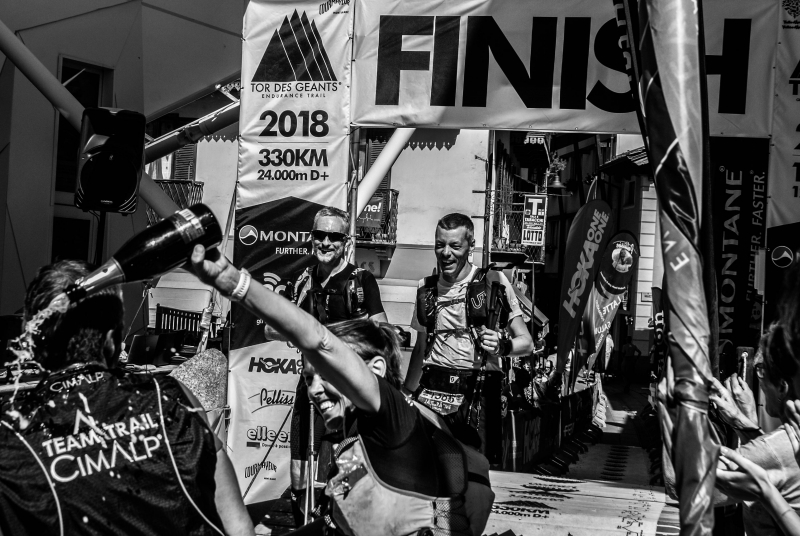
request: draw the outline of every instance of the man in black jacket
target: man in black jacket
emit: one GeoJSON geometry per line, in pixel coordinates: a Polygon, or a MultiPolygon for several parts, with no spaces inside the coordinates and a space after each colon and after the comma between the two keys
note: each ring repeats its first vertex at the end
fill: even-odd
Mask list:
{"type": "Polygon", "coordinates": [[[121,346],[123,307],[118,286],[90,296],[62,313],[55,312],[45,318],[42,311],[71,284],[89,273],[85,264],[77,261],[63,261],[40,269],[28,289],[24,309],[26,323],[34,344],[31,357],[50,373],[35,390],[17,394],[0,408],[0,534],[171,534],[254,534],[252,523],[243,504],[230,460],[206,422],[203,410],[193,395],[176,378],[127,374],[115,368],[121,346]]]}

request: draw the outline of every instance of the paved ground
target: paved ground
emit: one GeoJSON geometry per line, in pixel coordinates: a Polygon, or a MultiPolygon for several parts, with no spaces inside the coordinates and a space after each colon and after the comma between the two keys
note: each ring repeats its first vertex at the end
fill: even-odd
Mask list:
{"type": "Polygon", "coordinates": [[[497,496],[486,534],[494,536],[523,536],[536,535],[591,536],[609,534],[645,536],[649,535],[668,536],[679,534],[677,509],[666,504],[666,497],[662,486],[651,486],[649,472],[650,460],[646,451],[640,447],[635,421],[636,413],[647,404],[648,391],[646,386],[633,385],[627,393],[612,381],[603,386],[609,402],[606,414],[607,421],[602,440],[589,448],[569,470],[565,478],[546,477],[516,473],[492,472],[492,480],[497,496]]]}

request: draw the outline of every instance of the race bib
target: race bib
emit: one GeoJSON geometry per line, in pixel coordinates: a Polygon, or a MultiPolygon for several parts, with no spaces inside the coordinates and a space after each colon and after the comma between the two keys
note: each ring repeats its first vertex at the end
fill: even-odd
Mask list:
{"type": "Polygon", "coordinates": [[[444,416],[457,412],[464,400],[464,394],[455,394],[423,389],[418,397],[418,401],[439,414],[444,416]]]}

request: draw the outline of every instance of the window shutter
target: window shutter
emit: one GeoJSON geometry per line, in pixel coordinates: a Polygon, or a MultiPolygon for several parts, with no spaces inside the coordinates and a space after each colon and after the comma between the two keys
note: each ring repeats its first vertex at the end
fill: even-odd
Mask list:
{"type": "Polygon", "coordinates": [[[191,144],[183,147],[174,153],[172,180],[189,180],[194,181],[196,172],[196,144],[191,144]]]}
{"type": "MultiPolygon", "coordinates": [[[[392,131],[385,129],[370,129],[367,134],[367,171],[371,168],[374,163],[387,143],[392,131]]],[[[389,189],[391,186],[391,168],[382,179],[379,189],[389,189]]]]}

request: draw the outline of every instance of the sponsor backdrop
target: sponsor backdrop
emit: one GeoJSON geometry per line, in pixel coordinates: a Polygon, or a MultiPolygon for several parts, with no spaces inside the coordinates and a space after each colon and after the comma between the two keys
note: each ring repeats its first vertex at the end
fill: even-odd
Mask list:
{"type": "MultiPolygon", "coordinates": [[[[559,310],[559,324],[557,358],[557,369],[559,373],[564,371],[569,352],[574,345],[593,283],[599,270],[601,257],[606,248],[611,232],[609,222],[611,215],[611,209],[605,201],[595,199],[582,206],[575,216],[567,238],[564,263],[565,269],[562,280],[560,296],[562,300],[559,310]]],[[[571,372],[576,373],[579,368],[573,362],[571,372]]]]}
{"type": "Polygon", "coordinates": [[[757,250],[765,245],[767,180],[767,170],[769,159],[769,139],[727,138],[712,137],[710,141],[711,174],[716,275],[718,296],[720,367],[729,371],[736,370],[736,346],[758,346],[761,313],[761,300],[754,288],[757,250]]]}
{"type": "MultiPolygon", "coordinates": [[[[489,128],[632,133],[640,131],[619,45],[619,34],[612,3],[593,0],[568,0],[552,2],[466,0],[459,2],[431,2],[427,0],[373,0],[360,3],[356,12],[353,87],[353,123],[361,125],[436,126],[447,128],[489,128]]],[[[714,135],[765,137],[770,134],[775,43],[769,36],[774,36],[779,4],[771,0],[710,0],[704,3],[710,120],[710,132],[714,135]]],[[[794,54],[799,48],[783,46],[794,54]]]]}
{"type": "MultiPolygon", "coordinates": [[[[244,18],[240,133],[234,261],[251,272],[254,279],[277,291],[311,262],[309,236],[314,214],[325,204],[345,208],[348,165],[349,81],[349,31],[351,22],[349,6],[333,3],[250,0],[244,18]]],[[[246,505],[278,497],[289,484],[289,445],[290,415],[301,368],[301,355],[285,343],[265,342],[262,323],[239,306],[232,309],[234,326],[230,359],[229,385],[231,418],[227,444],[246,505]]]]}
{"type": "Polygon", "coordinates": [[[777,33],[777,52],[775,86],[773,136],[771,140],[769,170],[769,195],[770,201],[767,219],[768,232],[767,237],[768,247],[766,263],[764,327],[774,318],[775,308],[784,288],[783,277],[794,261],[794,253],[800,246],[800,4],[792,0],[784,0],[780,4],[780,10],[777,33]]]}

